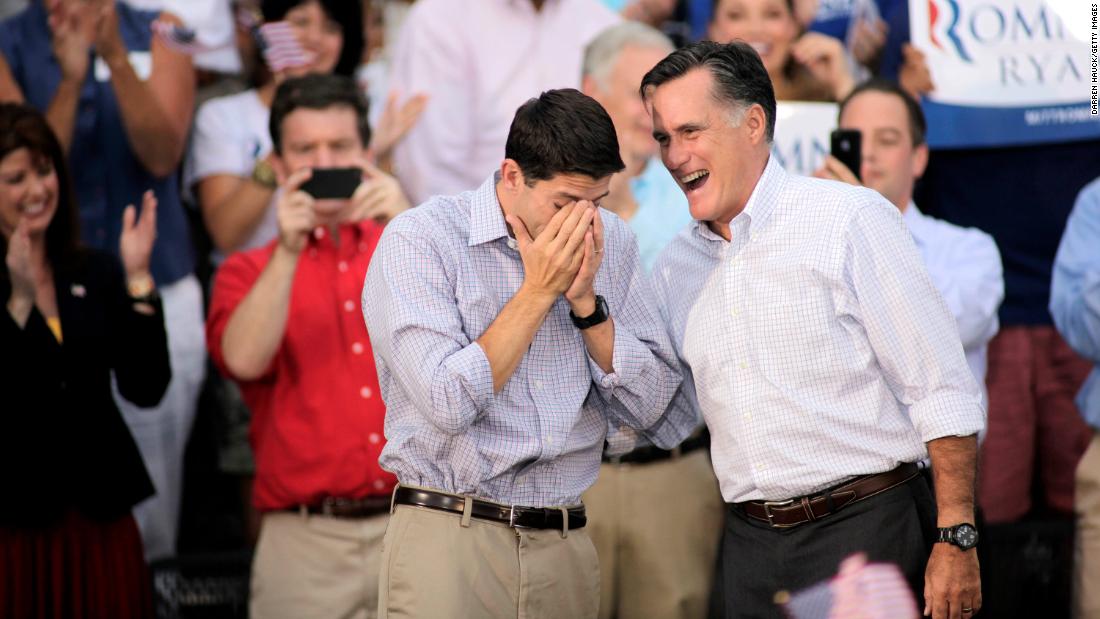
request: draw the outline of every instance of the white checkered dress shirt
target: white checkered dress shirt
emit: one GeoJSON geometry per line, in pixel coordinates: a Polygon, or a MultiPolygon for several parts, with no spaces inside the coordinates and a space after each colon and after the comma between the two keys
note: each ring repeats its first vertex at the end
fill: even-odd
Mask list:
{"type": "Polygon", "coordinates": [[[779,500],[810,494],[857,475],[881,472],[926,457],[925,442],[941,437],[973,435],[985,425],[978,387],[965,361],[955,322],[931,281],[897,209],[872,190],[786,174],[772,158],[743,211],[731,221],[731,242],[727,242],[699,222],[678,234],[658,260],[653,273],[654,288],[676,350],[686,368],[685,385],[694,380],[694,389],[682,389],[673,408],[691,409],[693,394],[710,430],[712,461],[726,501],[779,500]]]}
{"type": "Polygon", "coordinates": [[[633,427],[659,445],[672,447],[680,440],[679,425],[663,414],[680,382],[679,368],[639,259],[635,241],[624,221],[601,209],[605,232],[604,259],[595,281],[595,291],[605,297],[614,323],[613,374],[605,374],[589,357],[581,334],[570,321],[568,304],[562,297],[554,304],[520,364],[500,393],[494,394],[490,363],[476,342],[518,290],[524,278],[521,256],[509,235],[496,194],[493,176],[478,189],[451,197],[438,196],[394,219],[386,228],[368,269],[362,302],[387,411],[385,430],[387,441],[379,462],[403,483],[477,496],[502,503],[542,507],[575,504],[596,478],[609,422],[633,427]]]}

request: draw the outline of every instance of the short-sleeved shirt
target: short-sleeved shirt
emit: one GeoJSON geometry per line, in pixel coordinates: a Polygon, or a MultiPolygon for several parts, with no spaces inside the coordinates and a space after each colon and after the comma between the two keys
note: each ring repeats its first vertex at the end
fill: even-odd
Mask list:
{"type": "MultiPolygon", "coordinates": [[[[370,343],[358,304],[363,279],[382,230],[376,223],[369,221],[341,227],[338,247],[328,236],[312,238],[300,256],[294,278],[286,329],[281,344],[267,371],[257,380],[238,381],[244,399],[253,414],[250,436],[256,463],[253,503],[263,511],[314,503],[327,496],[349,498],[388,494],[396,479],[377,465],[384,444],[383,427],[385,408],[381,397],[370,343]]],[[[232,376],[225,364],[221,341],[233,313],[252,288],[272,256],[278,241],[273,241],[263,248],[233,254],[218,270],[207,325],[207,341],[212,358],[224,374],[232,376]]]]}
{"type": "MultiPolygon", "coordinates": [[[[241,93],[212,99],[201,106],[197,113],[189,153],[184,170],[184,184],[192,191],[198,182],[215,175],[231,175],[246,178],[250,177],[256,160],[267,156],[273,148],[268,125],[270,110],[260,99],[257,91],[253,89],[241,93]]],[[[265,245],[278,235],[274,198],[251,235],[239,249],[248,250],[265,245]]],[[[219,254],[214,257],[219,263],[223,257],[219,254]]]]}

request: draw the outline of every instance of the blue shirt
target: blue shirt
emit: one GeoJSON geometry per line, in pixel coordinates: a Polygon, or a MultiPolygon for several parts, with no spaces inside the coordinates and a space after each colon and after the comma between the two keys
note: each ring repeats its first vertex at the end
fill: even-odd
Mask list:
{"type": "Polygon", "coordinates": [[[403,483],[481,497],[502,503],[545,507],[575,504],[596,479],[609,422],[630,426],[661,447],[672,448],[681,438],[663,413],[680,383],[676,360],[637,255],[636,245],[625,223],[610,212],[600,211],[605,231],[604,258],[595,280],[595,290],[606,299],[614,325],[613,373],[605,374],[588,356],[581,333],[573,326],[564,297],[555,302],[514,373],[499,393],[494,393],[492,371],[482,348],[476,342],[522,285],[525,271],[514,240],[510,238],[496,192],[494,176],[475,190],[452,196],[437,196],[395,218],[386,228],[367,273],[362,302],[387,412],[385,423],[386,444],[379,461],[403,483]]]}
{"type": "Polygon", "coordinates": [[[630,186],[638,208],[635,214],[629,221],[630,226],[636,237],[641,261],[647,272],[651,270],[659,254],[681,229],[692,221],[686,197],[668,171],[658,158],[653,158],[648,163],[642,174],[630,180],[630,186]]]}
{"type": "MultiPolygon", "coordinates": [[[[132,204],[140,207],[143,192],[152,188],[158,201],[157,218],[157,238],[151,258],[151,272],[159,285],[168,285],[191,273],[194,264],[188,223],[182,208],[176,174],[159,179],[146,171],[129,146],[118,102],[109,79],[97,74],[96,62],[93,58],[78,101],[69,159],[76,200],[79,208],[83,244],[117,255],[124,207],[132,204]]],[[[51,48],[51,35],[43,2],[35,1],[23,11],[0,24],[0,48],[28,103],[43,113],[49,106],[62,78],[51,48]]],[[[139,11],[119,2],[116,7],[121,37],[130,54],[148,54],[151,42],[151,24],[157,16],[156,12],[139,11]]]]}
{"type": "MultiPolygon", "coordinates": [[[[1095,364],[1100,364],[1100,178],[1085,187],[1079,195],[1069,218],[1056,255],[1052,281],[1050,310],[1058,330],[1073,349],[1095,364]]],[[[1100,365],[1094,368],[1077,397],[1076,403],[1086,422],[1095,429],[1100,430],[1100,365]]]]}

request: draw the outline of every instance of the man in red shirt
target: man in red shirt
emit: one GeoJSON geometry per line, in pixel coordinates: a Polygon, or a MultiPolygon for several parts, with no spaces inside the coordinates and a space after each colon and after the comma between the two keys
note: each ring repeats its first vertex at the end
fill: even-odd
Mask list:
{"type": "Polygon", "coordinates": [[[370,257],[382,232],[382,224],[409,206],[395,180],[365,162],[370,133],[365,102],[352,80],[334,75],[314,75],[286,81],[279,87],[272,106],[270,124],[281,191],[276,203],[279,237],[266,246],[231,256],[218,271],[207,326],[209,352],[222,371],[239,383],[245,401],[253,413],[250,435],[256,462],[253,502],[264,516],[252,568],[250,611],[253,617],[373,617],[376,611],[379,560],[395,478],[377,465],[383,442],[384,408],[359,299],[370,257]],[[350,199],[315,199],[302,188],[315,169],[351,167],[363,169],[363,181],[350,199]]]}

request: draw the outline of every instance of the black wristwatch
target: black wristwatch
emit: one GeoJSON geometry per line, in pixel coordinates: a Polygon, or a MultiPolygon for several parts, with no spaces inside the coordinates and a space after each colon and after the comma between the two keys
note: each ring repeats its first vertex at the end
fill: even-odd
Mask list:
{"type": "Polygon", "coordinates": [[[595,310],[591,315],[582,318],[577,316],[570,310],[570,317],[575,327],[580,330],[584,330],[602,323],[606,321],[609,317],[608,307],[603,296],[595,295],[595,310]]]}
{"type": "Polygon", "coordinates": [[[938,543],[950,543],[965,551],[975,547],[978,541],[978,533],[974,525],[969,523],[961,523],[950,527],[938,528],[939,534],[939,538],[935,541],[938,543]]]}

